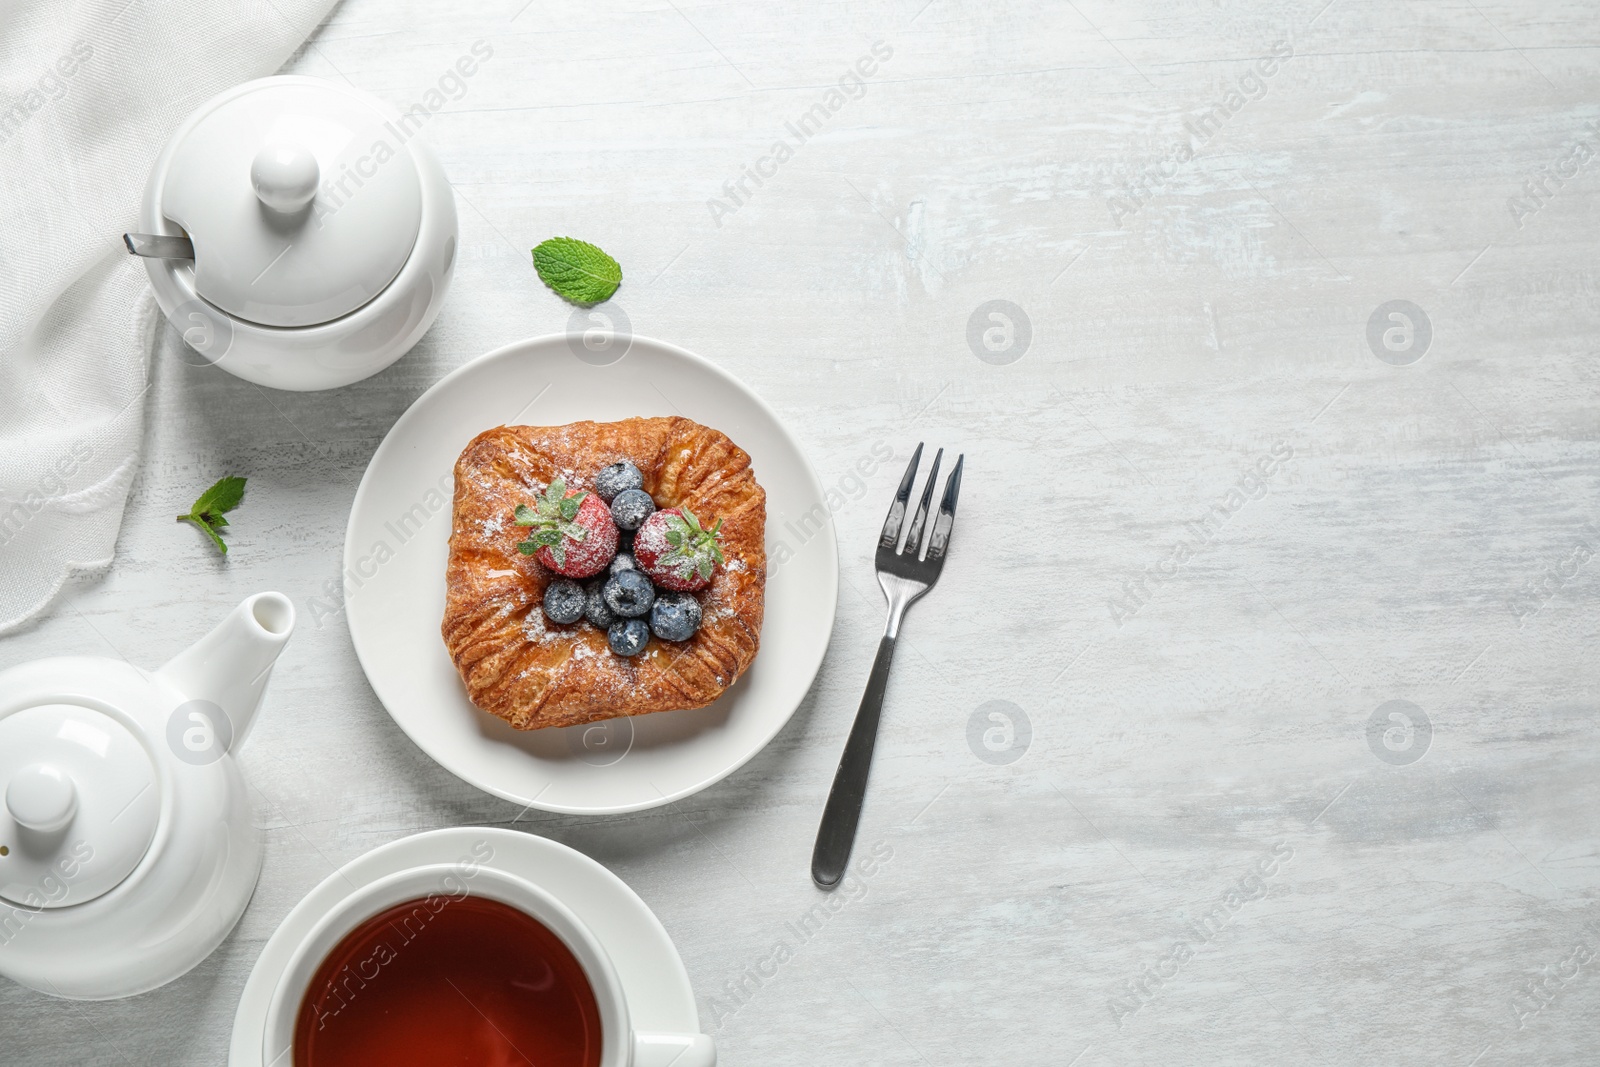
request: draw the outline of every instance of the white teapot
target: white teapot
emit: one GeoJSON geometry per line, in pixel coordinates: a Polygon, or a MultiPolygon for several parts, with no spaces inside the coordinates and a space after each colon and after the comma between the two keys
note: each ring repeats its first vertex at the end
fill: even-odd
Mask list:
{"type": "Polygon", "coordinates": [[[155,672],[142,671],[121,660],[68,656],[31,662],[0,674],[0,974],[47,994],[76,999],[131,997],[183,975],[213,951],[241,917],[259,877],[263,847],[243,777],[231,753],[247,735],[271,670],[294,625],[294,607],[283,594],[268,592],[249,597],[210,633],[155,672]]]}
{"type": "Polygon", "coordinates": [[[258,384],[286,390],[324,390],[358,381],[390,365],[413,346],[437,316],[452,275],[457,246],[457,218],[452,191],[440,164],[420,139],[418,114],[397,115],[376,99],[349,87],[305,76],[276,76],[243,83],[212,98],[181,124],[155,162],[144,193],[139,224],[145,232],[123,235],[129,251],[143,257],[160,308],[192,348],[224,370],[258,384]]]}

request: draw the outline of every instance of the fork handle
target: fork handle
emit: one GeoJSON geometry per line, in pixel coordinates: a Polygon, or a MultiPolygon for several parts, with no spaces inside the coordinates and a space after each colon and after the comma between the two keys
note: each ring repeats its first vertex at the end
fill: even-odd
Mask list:
{"type": "Polygon", "coordinates": [[[846,868],[857,831],[896,640],[894,634],[886,634],[881,639],[863,698],[843,752],[819,827],[812,860],[812,878],[820,888],[830,889],[837,885],[846,868]]]}

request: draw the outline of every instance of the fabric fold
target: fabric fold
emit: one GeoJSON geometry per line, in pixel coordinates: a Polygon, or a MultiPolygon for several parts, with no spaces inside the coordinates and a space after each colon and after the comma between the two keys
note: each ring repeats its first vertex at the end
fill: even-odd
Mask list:
{"type": "Polygon", "coordinates": [[[148,170],[175,127],[201,103],[232,84],[277,72],[327,15],[335,0],[86,0],[13,0],[0,8],[0,634],[21,626],[49,605],[72,574],[109,567],[139,457],[152,346],[161,324],[142,266],[122,249],[120,234],[134,228],[148,170]]]}

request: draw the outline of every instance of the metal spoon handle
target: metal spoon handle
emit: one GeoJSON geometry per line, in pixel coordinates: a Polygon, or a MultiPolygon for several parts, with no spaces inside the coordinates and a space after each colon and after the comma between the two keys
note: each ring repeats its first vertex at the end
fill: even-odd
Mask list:
{"type": "Polygon", "coordinates": [[[182,237],[134,233],[124,233],[123,238],[130,253],[141,257],[167,259],[187,259],[191,260],[195,258],[194,247],[190,239],[182,237]]]}

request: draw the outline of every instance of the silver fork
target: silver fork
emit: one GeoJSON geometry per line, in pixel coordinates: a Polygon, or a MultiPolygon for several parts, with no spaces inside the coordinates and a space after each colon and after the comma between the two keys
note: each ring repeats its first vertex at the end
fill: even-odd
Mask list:
{"type": "Polygon", "coordinates": [[[928,513],[943,451],[937,451],[916,512],[902,542],[901,532],[923,447],[919,442],[900,483],[879,539],[875,561],[877,577],[889,603],[887,624],[821,820],[812,859],[812,878],[818,886],[828,890],[838,883],[846,867],[856,835],[899,626],[908,607],[934,586],[942,569],[953,524],[964,459],[961,455],[946,482],[940,506],[923,545],[928,513]]]}

